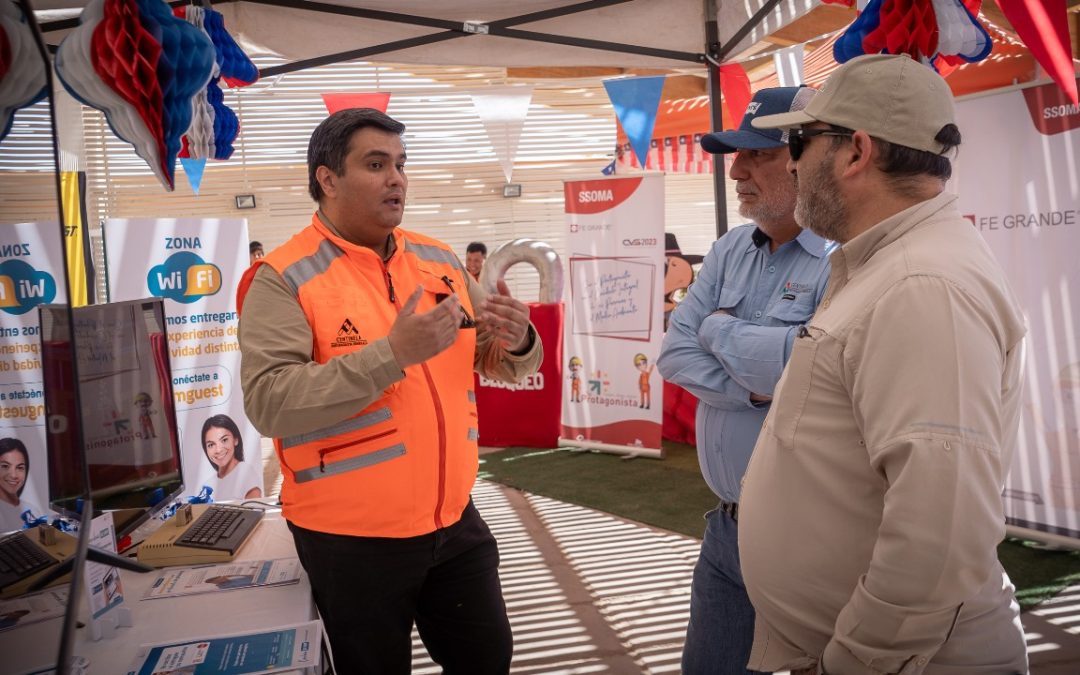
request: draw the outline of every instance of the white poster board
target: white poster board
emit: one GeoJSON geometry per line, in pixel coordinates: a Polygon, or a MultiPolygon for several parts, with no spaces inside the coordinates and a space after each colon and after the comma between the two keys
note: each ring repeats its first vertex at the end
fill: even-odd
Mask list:
{"type": "Polygon", "coordinates": [[[1028,324],[1022,421],[1014,461],[1004,494],[1009,524],[1073,538],[1080,538],[1080,262],[1080,108],[1070,104],[1055,83],[961,100],[956,107],[962,139],[953,186],[958,191],[960,209],[983,235],[1005,271],[1025,313],[1028,324]]]}
{"type": "Polygon", "coordinates": [[[565,359],[561,444],[661,457],[662,379],[654,366],[661,347],[663,329],[664,225],[664,187],[662,175],[566,182],[565,199],[568,227],[568,295],[564,333],[565,359]]]}
{"type": "Polygon", "coordinates": [[[34,222],[2,226],[0,230],[0,440],[0,449],[7,448],[7,452],[0,452],[0,461],[6,471],[19,471],[25,481],[14,492],[5,485],[0,485],[0,533],[23,527],[21,514],[29,509],[36,517],[48,513],[49,498],[45,424],[43,376],[41,362],[38,305],[66,303],[64,275],[64,256],[57,222],[34,222]],[[18,443],[25,447],[29,462],[22,470],[17,469],[20,451],[10,448],[18,443]]]}
{"type": "Polygon", "coordinates": [[[235,304],[236,288],[249,263],[247,223],[244,219],[109,219],[103,225],[109,299],[113,302],[154,296],[164,298],[176,412],[182,454],[185,494],[197,494],[204,485],[213,488],[213,501],[250,498],[263,495],[260,436],[245,417],[239,375],[238,315],[235,304]],[[226,468],[220,477],[218,466],[226,468]]]}

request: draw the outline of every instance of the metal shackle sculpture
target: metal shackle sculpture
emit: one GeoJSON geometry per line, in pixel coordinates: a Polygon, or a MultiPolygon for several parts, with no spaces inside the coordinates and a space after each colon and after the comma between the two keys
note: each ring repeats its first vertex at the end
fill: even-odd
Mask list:
{"type": "Polygon", "coordinates": [[[539,273],[540,281],[538,302],[548,304],[561,302],[563,294],[563,270],[560,258],[554,249],[547,243],[532,239],[522,238],[505,243],[492,253],[485,261],[479,280],[482,287],[489,294],[497,293],[496,282],[504,278],[506,271],[515,264],[523,262],[531,265],[539,273]]]}

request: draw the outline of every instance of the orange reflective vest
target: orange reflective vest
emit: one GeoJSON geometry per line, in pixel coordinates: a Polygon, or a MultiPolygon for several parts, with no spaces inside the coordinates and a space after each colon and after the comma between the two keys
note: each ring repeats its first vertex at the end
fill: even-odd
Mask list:
{"type": "MultiPolygon", "coordinates": [[[[379,399],[354,416],[322,430],[274,440],[284,479],[281,494],[284,517],[305,529],[355,536],[400,538],[425,534],[457,522],[468,501],[478,468],[477,423],[473,373],[476,331],[463,328],[453,346],[425,362],[405,368],[405,377],[383,392],[379,399]]],[[[415,311],[422,313],[432,309],[441,296],[457,292],[463,308],[474,317],[464,277],[466,272],[450,248],[439,241],[397,228],[393,233],[397,249],[386,264],[371,249],[349,243],[329,231],[316,215],[309,226],[247,270],[238,289],[239,309],[259,263],[271,265],[294,291],[313,333],[312,357],[318,364],[359,349],[388,333],[404,303],[419,284],[426,289],[415,311]]]]}

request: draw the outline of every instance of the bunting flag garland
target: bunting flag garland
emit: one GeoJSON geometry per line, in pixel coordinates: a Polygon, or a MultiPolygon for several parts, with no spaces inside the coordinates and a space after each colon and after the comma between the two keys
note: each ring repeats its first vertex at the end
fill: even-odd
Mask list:
{"type": "Polygon", "coordinates": [[[480,92],[471,93],[473,105],[484,126],[487,135],[502,169],[507,183],[511,182],[513,166],[520,138],[532,98],[533,86],[516,86],[512,87],[490,87],[480,92]]]}
{"type": "Polygon", "coordinates": [[[1037,61],[1069,97],[1074,104],[1080,104],[1070,42],[1067,7],[1064,0],[997,0],[1000,8],[1037,61]]]}
{"type": "Polygon", "coordinates": [[[722,64],[719,68],[719,75],[720,87],[727,110],[729,128],[733,129],[738,128],[752,97],[748,75],[742,65],[737,63],[722,64]]]}
{"type": "Polygon", "coordinates": [[[871,0],[864,10],[834,45],[834,56],[838,62],[843,63],[859,55],[880,53],[905,54],[928,65],[937,67],[939,58],[941,63],[952,65],[983,60],[989,55],[992,48],[992,39],[976,19],[982,0],[871,0]]]}
{"type": "Polygon", "coordinates": [[[788,48],[782,49],[773,54],[774,64],[781,87],[800,86],[805,82],[804,69],[804,61],[805,45],[799,44],[788,48]]]}
{"type": "Polygon", "coordinates": [[[199,194],[207,160],[204,158],[197,159],[182,157],[180,160],[181,165],[187,177],[192,190],[195,195],[199,194]]]}
{"type": "Polygon", "coordinates": [[[103,111],[110,126],[121,139],[133,145],[137,154],[144,159],[167,190],[173,190],[176,158],[181,146],[181,137],[191,125],[194,99],[206,86],[210,79],[215,60],[213,44],[204,32],[173,15],[168,5],[158,0],[90,0],[80,17],[80,25],[64,38],[56,54],[55,67],[63,86],[80,102],[103,111]]]}
{"type": "Polygon", "coordinates": [[[385,113],[387,109],[391,93],[387,92],[355,93],[347,92],[340,93],[325,93],[321,94],[330,116],[341,110],[357,108],[370,108],[385,113]]]}
{"type": "Polygon", "coordinates": [[[31,105],[44,98],[47,92],[46,74],[31,31],[18,7],[10,2],[2,2],[0,6],[0,142],[4,139],[10,130],[16,110],[31,105]]]}
{"type": "Polygon", "coordinates": [[[604,86],[613,105],[617,118],[629,140],[635,156],[641,165],[646,165],[653,130],[665,78],[664,76],[619,79],[603,80],[604,86]]]}

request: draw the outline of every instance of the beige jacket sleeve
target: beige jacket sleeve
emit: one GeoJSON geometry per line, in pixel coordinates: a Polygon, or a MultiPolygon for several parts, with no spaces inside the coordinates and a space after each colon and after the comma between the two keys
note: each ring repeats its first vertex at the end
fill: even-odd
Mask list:
{"type": "MultiPolygon", "coordinates": [[[[482,324],[478,326],[477,342],[474,363],[475,371],[487,378],[509,383],[516,383],[538,370],[543,360],[543,347],[534,326],[530,322],[529,331],[529,342],[524,352],[516,355],[502,348],[482,324]]],[[[478,311],[487,294],[470,274],[465,274],[468,290],[469,298],[474,310],[478,311]]]]}
{"type": "MultiPolygon", "coordinates": [[[[322,429],[356,414],[379,399],[385,390],[404,377],[386,338],[375,340],[360,350],[331,359],[322,365],[312,360],[313,336],[305,315],[292,291],[270,265],[263,265],[257,272],[245,298],[239,329],[241,353],[241,381],[246,415],[263,435],[277,437],[296,435],[322,429]]],[[[474,365],[479,372],[489,378],[515,382],[536,371],[543,357],[539,339],[522,355],[516,356],[503,349],[481,331],[478,338],[474,365]]],[[[485,295],[470,279],[469,294],[475,308],[485,295]]]]}
{"type": "Polygon", "coordinates": [[[987,582],[996,566],[995,545],[1005,536],[1000,493],[1008,466],[1002,466],[1002,421],[1010,416],[1002,409],[1003,383],[1017,376],[1021,335],[1003,325],[994,308],[982,306],[974,297],[946,279],[915,275],[892,287],[852,332],[840,365],[871,464],[887,487],[881,521],[870,565],[836,620],[834,634],[821,659],[825,672],[845,674],[919,672],[945,641],[962,604],[987,582]]]}

